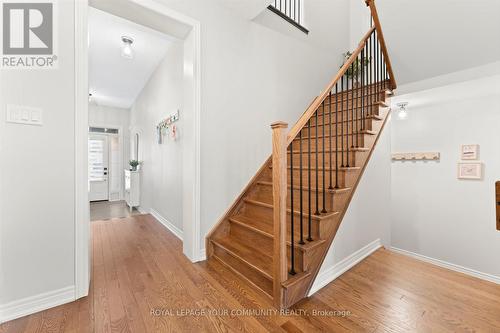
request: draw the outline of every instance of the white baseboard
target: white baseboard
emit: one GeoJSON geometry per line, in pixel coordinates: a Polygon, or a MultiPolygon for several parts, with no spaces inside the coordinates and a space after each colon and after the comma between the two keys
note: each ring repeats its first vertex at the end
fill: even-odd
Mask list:
{"type": "Polygon", "coordinates": [[[146,209],[143,209],[140,205],[139,207],[135,207],[139,213],[144,215],[145,214],[149,214],[146,209]]]}
{"type": "Polygon", "coordinates": [[[314,282],[308,295],[308,297],[312,295],[328,284],[336,279],[351,268],[367,257],[382,246],[381,240],[378,239],[360,249],[344,259],[325,271],[319,274],[314,282]]]}
{"type": "Polygon", "coordinates": [[[500,284],[500,277],[478,271],[465,267],[451,263],[441,260],[429,257],[416,253],[395,247],[391,247],[390,250],[394,252],[409,256],[418,260],[424,261],[435,265],[468,275],[484,280],[498,284],[500,284]]]}
{"type": "Polygon", "coordinates": [[[200,253],[197,261],[205,261],[206,259],[206,249],[204,248],[200,250],[200,253]]]}
{"type": "Polygon", "coordinates": [[[12,320],[41,311],[67,303],[71,302],[75,300],[75,286],[70,286],[68,287],[53,291],[40,294],[15,301],[6,304],[0,305],[0,323],[6,322],[12,320]]]}
{"type": "Polygon", "coordinates": [[[168,229],[178,238],[183,241],[183,231],[166,219],[159,213],[155,210],[151,208],[150,210],[150,214],[168,229]]]}

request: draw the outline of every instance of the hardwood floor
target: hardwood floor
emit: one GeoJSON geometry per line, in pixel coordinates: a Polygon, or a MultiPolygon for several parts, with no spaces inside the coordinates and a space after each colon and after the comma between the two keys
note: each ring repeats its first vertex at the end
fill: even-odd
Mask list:
{"type": "Polygon", "coordinates": [[[116,201],[112,202],[108,201],[104,201],[100,202],[90,202],[90,221],[105,220],[115,218],[123,218],[131,216],[141,214],[134,208],[131,212],[125,201],[116,201]]]}
{"type": "Polygon", "coordinates": [[[447,270],[382,249],[372,255],[313,296],[298,303],[287,316],[274,314],[271,300],[262,294],[255,292],[239,278],[215,260],[192,264],[182,255],[182,243],[149,215],[137,215],[129,218],[93,222],[93,278],[89,297],[81,300],[3,324],[0,328],[1,333],[40,332],[256,332],[491,332],[500,332],[500,286],[447,270]],[[188,311],[217,311],[217,315],[198,315],[188,311]],[[253,310],[260,313],[242,313],[253,310]]]}

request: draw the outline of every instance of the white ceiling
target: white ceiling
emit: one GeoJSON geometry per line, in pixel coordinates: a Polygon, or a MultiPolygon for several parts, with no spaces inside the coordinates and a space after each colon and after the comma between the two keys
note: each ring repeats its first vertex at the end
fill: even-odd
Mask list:
{"type": "Polygon", "coordinates": [[[123,108],[130,108],[156,68],[164,58],[168,49],[175,39],[157,31],[99,10],[89,7],[89,91],[92,95],[92,102],[102,105],[123,108]],[[121,56],[121,49],[122,45],[121,36],[128,36],[133,38],[134,42],[132,46],[134,53],[134,59],[126,59],[121,56]]]}
{"type": "Polygon", "coordinates": [[[500,60],[500,20],[497,16],[500,12],[500,0],[377,0],[376,3],[398,84],[410,83],[487,64],[500,60]]]}

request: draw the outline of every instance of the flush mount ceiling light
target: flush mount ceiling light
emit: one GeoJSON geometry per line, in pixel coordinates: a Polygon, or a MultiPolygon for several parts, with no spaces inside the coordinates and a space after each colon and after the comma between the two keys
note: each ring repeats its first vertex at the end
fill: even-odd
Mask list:
{"type": "Polygon", "coordinates": [[[131,37],[126,36],[122,36],[121,39],[123,43],[122,47],[122,51],[121,53],[122,57],[129,59],[133,59],[134,55],[132,48],[132,45],[134,41],[131,37]]]}
{"type": "Polygon", "coordinates": [[[408,116],[408,102],[399,102],[401,103],[397,103],[398,111],[398,115],[399,119],[406,119],[408,116]]]}

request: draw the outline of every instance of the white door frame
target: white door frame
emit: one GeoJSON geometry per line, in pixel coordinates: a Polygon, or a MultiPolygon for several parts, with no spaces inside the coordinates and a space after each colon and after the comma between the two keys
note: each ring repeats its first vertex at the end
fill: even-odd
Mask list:
{"type": "MultiPolygon", "coordinates": [[[[75,2],[75,283],[75,300],[88,295],[90,281],[91,257],[88,191],[88,153],[87,149],[88,141],[88,8],[88,0],[79,0],[75,2]]],[[[191,154],[186,159],[192,163],[191,175],[182,178],[190,184],[183,184],[183,188],[190,189],[189,193],[183,192],[183,201],[188,203],[184,206],[184,210],[183,233],[183,252],[193,262],[204,260],[205,256],[201,233],[200,216],[200,124],[201,102],[201,27],[198,21],[174,11],[163,5],[152,0],[122,0],[131,2],[135,5],[171,18],[192,27],[191,33],[194,41],[193,53],[194,87],[193,98],[191,102],[194,106],[192,122],[188,125],[193,129],[193,138],[191,146],[184,149],[191,154]]]]}

